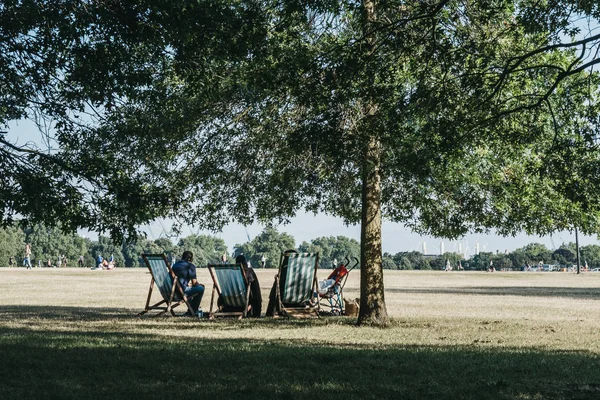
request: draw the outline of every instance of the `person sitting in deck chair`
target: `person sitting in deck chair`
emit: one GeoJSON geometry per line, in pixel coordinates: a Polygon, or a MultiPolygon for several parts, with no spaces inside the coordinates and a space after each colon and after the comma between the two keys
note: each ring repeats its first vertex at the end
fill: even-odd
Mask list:
{"type": "MultiPolygon", "coordinates": [[[[277,295],[276,293],[277,289],[277,285],[276,281],[275,281],[270,292],[268,306],[266,312],[266,316],[273,317],[277,306],[277,295]]],[[[280,280],[285,282],[287,271],[286,267],[288,263],[288,259],[287,254],[292,253],[296,253],[298,252],[292,249],[285,251],[283,260],[282,265],[280,280]]]]}
{"type": "MultiPolygon", "coordinates": [[[[244,255],[240,253],[235,260],[235,264],[242,266],[247,281],[250,286],[250,294],[249,305],[251,306],[250,310],[249,317],[260,317],[262,302],[262,298],[259,281],[254,271],[250,266],[244,255]]],[[[220,296],[217,302],[219,308],[223,306],[223,302],[220,296]]],[[[227,306],[222,308],[224,312],[233,311],[238,311],[233,309],[229,310],[227,306]]]]}
{"type": "MultiPolygon", "coordinates": [[[[193,253],[190,251],[184,251],[181,260],[177,262],[172,266],[172,270],[178,278],[180,285],[184,290],[186,296],[190,297],[194,294],[198,293],[198,295],[193,297],[189,302],[192,309],[195,314],[198,314],[200,303],[204,293],[205,287],[197,281],[196,267],[193,263],[193,253]]],[[[189,309],[186,315],[191,316],[189,309]]]]}

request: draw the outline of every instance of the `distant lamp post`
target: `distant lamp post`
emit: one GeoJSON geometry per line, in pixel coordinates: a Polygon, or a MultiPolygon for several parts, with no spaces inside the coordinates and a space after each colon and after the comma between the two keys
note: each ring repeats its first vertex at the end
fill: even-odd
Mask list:
{"type": "Polygon", "coordinates": [[[580,274],[580,254],[579,247],[578,234],[578,230],[575,226],[575,230],[576,248],[576,256],[577,270],[577,274],[580,274]]]}

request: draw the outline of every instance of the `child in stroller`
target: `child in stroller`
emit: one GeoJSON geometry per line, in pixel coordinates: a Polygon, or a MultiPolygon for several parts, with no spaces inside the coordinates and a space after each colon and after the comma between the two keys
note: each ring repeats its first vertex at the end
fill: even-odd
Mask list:
{"type": "Polygon", "coordinates": [[[325,280],[319,281],[317,290],[320,304],[323,310],[330,309],[326,313],[333,315],[344,315],[344,304],[342,291],[350,271],[354,269],[359,263],[358,258],[353,258],[355,262],[352,267],[348,268],[350,261],[347,256],[345,262],[336,267],[325,280]]]}

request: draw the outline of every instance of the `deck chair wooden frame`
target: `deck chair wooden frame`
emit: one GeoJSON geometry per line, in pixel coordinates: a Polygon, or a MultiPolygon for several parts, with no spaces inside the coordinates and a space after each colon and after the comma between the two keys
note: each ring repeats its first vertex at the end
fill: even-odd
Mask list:
{"type": "Polygon", "coordinates": [[[159,316],[168,313],[174,316],[176,315],[173,309],[181,304],[185,304],[190,313],[194,316],[194,312],[189,302],[197,294],[187,297],[168,261],[164,254],[142,254],[141,256],[150,272],[152,277],[147,298],[145,309],[138,314],[138,318],[152,310],[157,310],[162,311],[155,316],[159,316]],[[162,297],[162,300],[150,306],[153,289],[156,284],[162,297]]]}
{"type": "Polygon", "coordinates": [[[209,315],[210,320],[219,317],[236,316],[240,319],[245,318],[249,310],[249,301],[251,288],[243,268],[240,264],[208,264],[209,272],[213,281],[213,287],[209,315]],[[222,311],[222,307],[217,305],[217,310],[213,312],[214,300],[222,297],[223,306],[243,307],[241,311],[222,311]],[[224,270],[235,280],[224,281],[218,277],[225,276],[224,270]],[[230,292],[234,296],[229,296],[230,292]]]}
{"type": "Polygon", "coordinates": [[[281,254],[280,259],[278,272],[275,279],[276,283],[277,312],[287,317],[303,317],[314,316],[319,317],[320,308],[317,290],[317,274],[319,257],[319,253],[297,253],[287,252],[281,254]],[[296,293],[291,294],[287,291],[290,290],[289,286],[297,282],[301,286],[295,288],[296,293]],[[282,269],[287,267],[285,282],[281,283],[282,269]],[[304,270],[290,274],[290,269],[293,272],[299,268],[304,270]]]}

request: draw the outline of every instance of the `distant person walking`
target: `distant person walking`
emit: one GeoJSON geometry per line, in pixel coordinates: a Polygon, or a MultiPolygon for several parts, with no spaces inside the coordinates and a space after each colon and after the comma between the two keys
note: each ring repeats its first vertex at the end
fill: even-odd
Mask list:
{"type": "Polygon", "coordinates": [[[107,269],[113,269],[115,266],[115,261],[114,256],[115,255],[111,254],[109,261],[107,265],[107,269]]]}
{"type": "Polygon", "coordinates": [[[263,254],[261,258],[261,268],[263,268],[264,270],[266,263],[266,258],[264,254],[263,254]]]}
{"type": "Polygon", "coordinates": [[[82,254],[80,257],[79,255],[78,263],[78,267],[80,267],[80,268],[84,266],[84,257],[82,254]]]}
{"type": "Polygon", "coordinates": [[[96,259],[96,268],[98,269],[102,269],[104,260],[101,254],[98,254],[97,258],[96,259]]]}
{"type": "Polygon", "coordinates": [[[25,247],[25,256],[23,262],[23,266],[27,268],[28,269],[32,269],[31,262],[31,246],[28,242],[25,247]]]}
{"type": "Polygon", "coordinates": [[[9,267],[13,267],[14,265],[14,261],[12,256],[10,257],[9,258],[9,267]]]}

